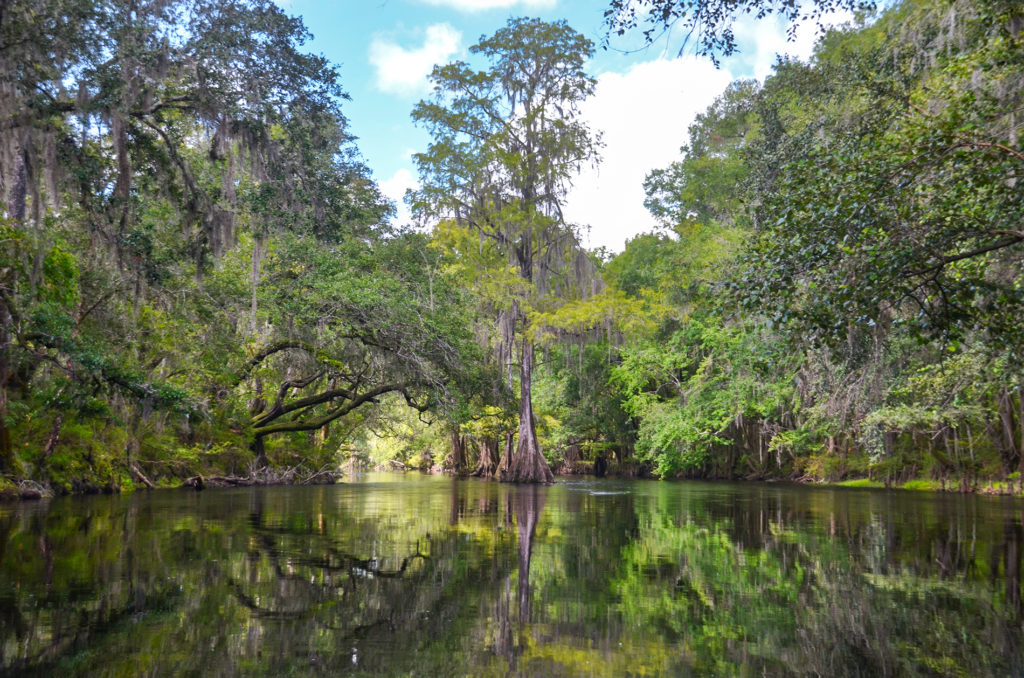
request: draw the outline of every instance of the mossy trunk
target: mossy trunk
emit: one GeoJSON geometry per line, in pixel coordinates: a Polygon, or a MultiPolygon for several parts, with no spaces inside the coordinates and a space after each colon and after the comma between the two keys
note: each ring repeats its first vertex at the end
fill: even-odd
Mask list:
{"type": "Polygon", "coordinates": [[[1002,435],[1001,453],[1003,464],[1004,476],[1015,468],[1019,467],[1024,456],[1024,450],[1018,448],[1015,433],[1017,426],[1014,409],[1013,397],[1008,388],[1004,388],[998,400],[998,411],[1002,435]]]}

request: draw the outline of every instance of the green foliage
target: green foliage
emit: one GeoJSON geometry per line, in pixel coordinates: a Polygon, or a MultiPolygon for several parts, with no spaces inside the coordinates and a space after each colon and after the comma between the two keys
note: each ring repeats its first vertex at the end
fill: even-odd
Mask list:
{"type": "Polygon", "coordinates": [[[637,448],[640,457],[656,463],[658,475],[669,476],[703,467],[714,450],[731,442],[725,437],[729,428],[742,422],[744,418],[761,420],[776,417],[792,402],[792,373],[798,366],[795,359],[788,357],[771,334],[762,328],[727,327],[714,316],[705,318],[691,317],[665,341],[625,349],[622,364],[612,370],[612,379],[625,396],[624,407],[628,413],[641,420],[637,448]]]}
{"type": "MultiPolygon", "coordinates": [[[[895,485],[926,473],[931,480],[1005,478],[1024,469],[1024,332],[1021,116],[1024,66],[1023,9],[1010,0],[903,0],[873,19],[823,34],[809,63],[781,60],[766,82],[736,81],[692,124],[678,160],[646,177],[647,206],[662,226],[631,240],[622,254],[585,253],[560,211],[571,178],[600,147],[579,112],[596,83],[583,69],[594,45],[563,23],[517,18],[470,49],[484,66],[458,61],[433,70],[434,93],[412,111],[434,140],[417,158],[423,185],[411,198],[417,213],[436,222],[432,234],[397,232],[386,224],[393,209],[374,184],[349,135],[335,68],[302,50],[306,29],[269,1],[176,0],[137,7],[72,0],[39,4],[18,0],[4,9],[0,41],[7,46],[0,76],[10,89],[0,108],[12,141],[0,150],[5,176],[0,239],[0,475],[50,482],[59,490],[129,487],[146,475],[160,483],[215,470],[239,473],[260,465],[333,467],[346,458],[443,462],[453,441],[465,439],[468,454],[503,449],[520,421],[519,447],[567,468],[734,477],[845,478],[866,473],[895,485]]],[[[696,25],[699,50],[728,53],[732,35],[702,32],[729,24],[744,7],[794,18],[789,4],[643,2],[612,5],[608,21],[623,31],[644,22],[696,25]]],[[[852,2],[813,2],[811,14],[852,2]]]]}
{"type": "Polygon", "coordinates": [[[993,346],[1017,345],[1016,320],[1024,309],[1019,275],[1021,194],[1014,179],[1023,166],[1015,120],[1021,101],[1020,77],[1024,45],[1011,27],[1021,9],[998,3],[906,3],[847,41],[838,35],[822,45],[816,65],[784,64],[766,83],[759,114],[773,124],[763,124],[763,139],[752,152],[757,162],[777,168],[765,176],[755,217],[760,226],[755,245],[747,251],[735,286],[749,307],[775,309],[774,318],[837,343],[845,338],[848,326],[894,322],[922,336],[960,342],[984,329],[997,338],[993,346]],[[949,16],[956,16],[956,25],[944,28],[949,16]],[[816,110],[817,118],[800,112],[816,110]]]}
{"type": "Polygon", "coordinates": [[[679,228],[691,221],[705,227],[713,225],[728,226],[745,216],[740,210],[744,186],[751,169],[744,161],[743,149],[755,141],[758,135],[758,124],[754,109],[760,87],[756,81],[738,80],[729,85],[706,112],[698,115],[689,130],[690,143],[680,149],[683,158],[666,168],[652,171],[645,180],[645,205],[651,213],[672,228],[679,228]]]}
{"type": "Polygon", "coordinates": [[[907,473],[1007,475],[1024,461],[1019,410],[1020,277],[1020,79],[1020,7],[1006,2],[909,2],[890,8],[875,21],[824,35],[811,62],[782,61],[763,85],[737,81],[693,124],[683,158],[647,177],[647,207],[679,237],[641,235],[605,267],[607,279],[631,298],[657,300],[657,330],[626,342],[612,377],[639,429],[637,451],[663,474],[782,475],[832,479],[868,473],[905,481],[907,473]]]}
{"type": "Polygon", "coordinates": [[[419,410],[458,410],[478,385],[480,360],[466,323],[461,291],[450,272],[422,269],[427,237],[394,232],[385,222],[392,211],[359,159],[338,104],[343,98],[335,69],[322,58],[301,51],[308,34],[301,23],[265,0],[213,3],[198,0],[133,7],[82,2],[12,4],[0,25],[4,43],[18,46],[0,68],[12,94],[0,106],[13,127],[0,166],[15,172],[28,165],[24,196],[5,183],[0,286],[0,470],[69,488],[77,479],[91,486],[127,487],[143,473],[160,483],[211,471],[243,473],[252,465],[336,466],[381,397],[394,393],[419,410]],[[102,454],[90,437],[110,445],[102,454]]]}

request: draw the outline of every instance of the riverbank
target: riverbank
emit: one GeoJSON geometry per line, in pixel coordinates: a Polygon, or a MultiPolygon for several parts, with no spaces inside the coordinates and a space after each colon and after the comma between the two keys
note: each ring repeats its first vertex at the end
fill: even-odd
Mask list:
{"type": "MultiPolygon", "coordinates": [[[[312,485],[333,484],[345,477],[346,471],[324,467],[314,470],[297,467],[278,469],[264,467],[243,475],[197,475],[180,479],[163,478],[156,482],[145,483],[126,479],[121,483],[99,485],[82,480],[56,487],[28,479],[14,480],[0,477],[0,502],[32,501],[56,496],[110,494],[129,494],[139,489],[187,489],[198,491],[208,489],[286,485],[312,485]]],[[[786,483],[804,486],[883,489],[924,492],[1024,497],[1024,483],[1019,474],[1013,473],[1007,479],[913,478],[898,482],[886,482],[868,478],[856,478],[833,481],[809,477],[793,478],[745,478],[683,477],[665,480],[671,481],[694,480],[712,481],[723,480],[757,483],[786,483]]],[[[380,470],[471,477],[472,473],[457,474],[452,470],[435,466],[426,468],[384,466],[362,468],[347,464],[347,474],[362,470],[380,470]]],[[[620,479],[657,479],[639,464],[611,465],[601,477],[620,479]]],[[[569,467],[564,465],[554,469],[556,478],[596,477],[592,470],[579,464],[569,467]]]]}
{"type": "Polygon", "coordinates": [[[180,479],[162,478],[156,482],[144,477],[134,480],[127,478],[118,483],[97,484],[78,479],[68,484],[58,485],[37,482],[29,479],[14,480],[0,477],[0,501],[5,502],[32,500],[70,495],[129,494],[139,489],[188,489],[196,491],[219,488],[287,485],[291,486],[333,484],[345,474],[337,469],[324,467],[312,470],[300,466],[281,469],[267,467],[251,470],[247,475],[196,475],[180,479]]]}
{"type": "Polygon", "coordinates": [[[945,479],[936,480],[930,479],[912,479],[900,484],[887,484],[876,480],[864,478],[822,483],[830,486],[860,488],[895,489],[916,491],[1007,496],[1024,496],[1024,485],[1019,478],[1012,478],[1005,480],[999,480],[991,479],[979,482],[965,483],[962,479],[956,482],[945,479]]]}

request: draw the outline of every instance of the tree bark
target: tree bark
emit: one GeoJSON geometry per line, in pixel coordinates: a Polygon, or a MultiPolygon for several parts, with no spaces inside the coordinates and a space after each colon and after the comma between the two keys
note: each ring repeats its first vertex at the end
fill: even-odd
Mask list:
{"type": "Polygon", "coordinates": [[[4,422],[4,413],[0,410],[0,473],[18,473],[20,469],[14,454],[10,431],[6,426],[4,422]]]}
{"type": "MultiPolygon", "coordinates": [[[[318,429],[338,418],[347,414],[368,402],[377,402],[376,398],[390,392],[406,393],[407,384],[385,384],[359,394],[340,388],[331,390],[289,402],[274,410],[268,411],[257,416],[252,420],[254,437],[261,437],[275,433],[307,431],[318,429]],[[343,399],[348,402],[311,421],[296,419],[280,423],[272,423],[287,414],[332,401],[343,399]]],[[[409,396],[405,395],[408,403],[409,396]]]]}
{"type": "Polygon", "coordinates": [[[506,482],[527,483],[551,483],[555,478],[542,453],[537,439],[532,408],[532,374],[534,354],[532,341],[524,336],[522,344],[520,420],[518,445],[509,465],[507,472],[503,473],[501,479],[506,482]]]}
{"type": "Polygon", "coordinates": [[[23,226],[26,209],[28,190],[28,149],[29,137],[27,131],[23,137],[22,144],[18,151],[13,173],[14,180],[10,192],[8,208],[10,216],[17,226],[23,226]]]}
{"type": "Polygon", "coordinates": [[[250,446],[253,453],[256,465],[261,468],[269,467],[269,460],[266,454],[265,440],[263,436],[256,436],[250,446]]]}
{"type": "Polygon", "coordinates": [[[453,471],[457,474],[461,474],[465,471],[466,463],[466,440],[460,433],[458,426],[454,425],[451,429],[450,433],[452,449],[452,461],[453,471]]]}
{"type": "Polygon", "coordinates": [[[474,476],[483,477],[490,477],[494,475],[496,471],[498,463],[498,441],[496,437],[486,436],[480,442],[480,454],[478,462],[473,474],[474,476]]]}
{"type": "Polygon", "coordinates": [[[44,448],[43,454],[39,465],[44,466],[56,448],[60,438],[61,429],[63,422],[63,413],[58,412],[52,425],[48,440],[44,448]]]}
{"type": "Polygon", "coordinates": [[[504,476],[508,472],[514,452],[514,446],[515,434],[511,432],[507,432],[505,436],[505,450],[499,461],[498,466],[495,473],[499,478],[504,476]]]}

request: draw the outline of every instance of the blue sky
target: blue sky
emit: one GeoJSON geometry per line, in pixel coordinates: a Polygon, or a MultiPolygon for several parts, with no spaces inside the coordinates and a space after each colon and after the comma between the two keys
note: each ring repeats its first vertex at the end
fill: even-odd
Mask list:
{"type": "MultiPolygon", "coordinates": [[[[301,16],[315,39],[307,46],[339,66],[343,86],[352,98],[343,107],[361,152],[387,195],[399,202],[405,190],[417,181],[409,153],[425,149],[430,137],[412,124],[409,115],[414,103],[430,94],[426,76],[433,65],[467,57],[467,47],[504,25],[510,16],[538,16],[546,20],[563,19],[599,46],[604,33],[602,23],[607,3],[596,0],[278,0],[286,12],[301,16]]],[[[566,204],[566,218],[582,227],[585,245],[621,251],[626,239],[658,225],[642,206],[644,174],[677,158],[689,124],[733,78],[767,76],[778,51],[808,57],[814,41],[814,27],[803,28],[794,42],[786,42],[784,28],[773,21],[748,21],[735,28],[742,53],[723,62],[720,70],[691,54],[677,56],[677,40],[638,50],[640,37],[615,38],[609,51],[598,48],[587,70],[599,80],[595,96],[585,104],[584,115],[593,129],[602,131],[605,143],[602,163],[578,177],[566,204]]],[[[400,209],[399,221],[408,220],[408,210],[400,209]]]]}

